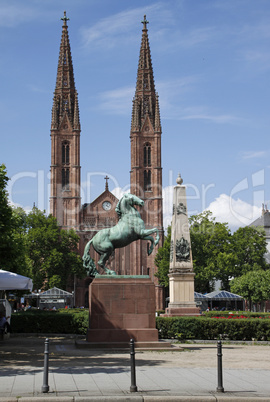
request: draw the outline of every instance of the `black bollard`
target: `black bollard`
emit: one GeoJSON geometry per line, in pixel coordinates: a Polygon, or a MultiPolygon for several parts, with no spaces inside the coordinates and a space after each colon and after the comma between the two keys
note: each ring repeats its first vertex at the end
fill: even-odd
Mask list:
{"type": "Polygon", "coordinates": [[[137,392],[136,380],[135,365],[135,354],[134,341],[132,338],[130,341],[130,353],[131,371],[131,381],[130,392],[137,392]]]}
{"type": "Polygon", "coordinates": [[[219,392],[224,392],[223,382],[222,365],[222,344],[220,340],[217,343],[217,354],[218,372],[218,385],[216,391],[219,392]]]}
{"type": "Polygon", "coordinates": [[[48,376],[49,364],[48,365],[49,359],[49,340],[47,337],[45,340],[44,361],[44,367],[43,384],[41,390],[43,393],[47,393],[49,390],[48,380],[48,376]]]}

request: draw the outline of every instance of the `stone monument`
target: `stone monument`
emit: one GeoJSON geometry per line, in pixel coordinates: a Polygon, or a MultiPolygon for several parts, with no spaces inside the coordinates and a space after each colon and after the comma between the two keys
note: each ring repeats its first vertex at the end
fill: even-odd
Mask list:
{"type": "Polygon", "coordinates": [[[171,234],[170,264],[169,273],[169,290],[170,302],[165,312],[164,316],[172,316],[195,315],[199,315],[199,309],[194,301],[194,276],[191,245],[188,219],[186,195],[186,187],[182,185],[183,181],[179,173],[176,181],[177,185],[174,187],[173,204],[173,210],[171,234]]]}

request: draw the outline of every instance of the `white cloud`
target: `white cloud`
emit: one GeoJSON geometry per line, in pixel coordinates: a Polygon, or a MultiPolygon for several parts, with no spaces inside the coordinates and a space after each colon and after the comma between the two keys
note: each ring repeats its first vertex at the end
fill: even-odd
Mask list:
{"type": "Polygon", "coordinates": [[[188,113],[179,117],[180,120],[208,120],[213,122],[216,123],[222,124],[227,123],[231,123],[236,121],[240,119],[232,115],[227,114],[213,115],[215,114],[205,113],[188,113]]]}
{"type": "Polygon", "coordinates": [[[173,198],[173,192],[174,186],[168,186],[163,188],[163,225],[166,230],[167,228],[167,227],[171,225],[172,218],[173,198]]]}
{"type": "Polygon", "coordinates": [[[9,27],[13,27],[18,25],[22,23],[25,23],[37,18],[39,15],[40,17],[40,13],[41,12],[36,9],[28,7],[26,7],[23,5],[12,5],[8,5],[0,6],[0,26],[9,27]]]}
{"type": "Polygon", "coordinates": [[[261,215],[261,209],[258,207],[247,203],[239,198],[236,200],[226,194],[222,194],[211,203],[207,209],[211,211],[218,222],[228,223],[229,227],[233,230],[235,230],[240,227],[245,226],[250,224],[261,215]]]}
{"type": "Polygon", "coordinates": [[[249,49],[251,50],[244,51],[243,54],[245,60],[249,63],[255,64],[259,72],[264,72],[270,69],[270,56],[268,50],[269,49],[260,49],[262,50],[254,49],[249,49]]]}
{"type": "Polygon", "coordinates": [[[240,122],[242,119],[232,114],[219,113],[217,110],[211,110],[206,106],[190,106],[188,107],[183,105],[183,98],[185,98],[185,94],[192,91],[196,84],[198,84],[201,78],[199,75],[191,75],[178,78],[176,77],[172,79],[164,81],[157,81],[156,88],[159,94],[160,102],[160,107],[162,111],[162,115],[163,119],[186,120],[208,120],[220,124],[240,122]]]}
{"type": "Polygon", "coordinates": [[[142,20],[144,14],[151,14],[152,18],[156,13],[160,14],[160,20],[162,15],[163,20],[168,16],[168,12],[160,1],[149,6],[136,8],[123,11],[100,20],[94,25],[89,28],[84,28],[81,30],[83,45],[85,47],[89,47],[94,48],[92,46],[106,48],[114,47],[118,42],[120,35],[121,37],[121,43],[130,41],[133,29],[135,30],[138,26],[138,21],[142,20]]]}
{"type": "Polygon", "coordinates": [[[111,191],[114,196],[119,199],[125,194],[128,193],[130,193],[130,189],[129,186],[127,186],[123,188],[119,187],[116,187],[111,191]]]}
{"type": "Polygon", "coordinates": [[[231,114],[219,114],[212,111],[208,111],[207,108],[199,106],[189,107],[183,107],[178,102],[177,106],[168,107],[168,104],[164,110],[162,109],[164,119],[185,120],[206,120],[211,121],[215,123],[222,124],[226,124],[230,123],[240,122],[242,119],[235,116],[231,114]]]}
{"type": "Polygon", "coordinates": [[[132,99],[135,92],[135,87],[125,87],[119,88],[114,90],[102,92],[98,96],[99,101],[98,108],[110,114],[118,114],[122,115],[127,113],[130,114],[132,106],[132,99]]]}
{"type": "MultiPolygon", "coordinates": [[[[250,204],[238,198],[236,200],[226,194],[222,194],[214,200],[206,209],[211,211],[218,222],[227,223],[232,231],[236,230],[240,227],[242,227],[250,224],[261,215],[261,208],[250,204]]],[[[173,192],[174,186],[170,186],[163,188],[163,219],[164,229],[171,225],[172,217],[173,196],[173,192]]]]}
{"type": "Polygon", "coordinates": [[[179,46],[188,48],[199,45],[210,40],[212,41],[214,37],[216,37],[217,33],[217,29],[214,27],[208,27],[204,28],[200,28],[194,29],[191,31],[185,34],[185,37],[181,32],[180,40],[179,38],[178,44],[179,46]]]}
{"type": "Polygon", "coordinates": [[[247,152],[242,152],[242,158],[244,159],[248,159],[261,158],[266,156],[266,152],[264,151],[245,151],[247,152]]]}

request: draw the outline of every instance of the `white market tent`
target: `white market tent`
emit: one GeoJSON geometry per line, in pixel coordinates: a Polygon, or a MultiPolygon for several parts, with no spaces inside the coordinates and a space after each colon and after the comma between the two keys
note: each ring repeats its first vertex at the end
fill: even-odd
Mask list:
{"type": "Polygon", "coordinates": [[[32,279],[29,278],[24,276],[20,275],[7,271],[1,270],[0,268],[0,290],[28,290],[32,291],[33,286],[32,279]]]}

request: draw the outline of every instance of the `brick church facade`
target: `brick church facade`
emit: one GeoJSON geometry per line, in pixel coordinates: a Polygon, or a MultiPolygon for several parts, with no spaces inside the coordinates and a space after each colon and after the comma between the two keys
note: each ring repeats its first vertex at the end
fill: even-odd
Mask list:
{"type": "MultiPolygon", "coordinates": [[[[76,91],[67,23],[68,19],[64,13],[56,83],[53,101],[51,127],[51,184],[50,213],[57,218],[58,222],[63,229],[75,229],[80,238],[79,251],[82,256],[86,244],[100,229],[117,225],[118,219],[115,208],[119,200],[109,191],[108,176],[105,177],[105,191],[89,204],[81,205],[80,148],[80,135],[81,131],[79,111],[78,95],[76,91]]],[[[162,191],[161,140],[161,128],[158,96],[156,92],[149,43],[146,17],[144,16],[135,95],[133,101],[130,137],[131,143],[130,192],[144,200],[145,204],[140,212],[145,224],[146,229],[156,227],[159,231],[160,237],[159,248],[163,243],[164,234],[163,225],[162,191]]],[[[157,246],[151,255],[147,256],[147,241],[139,240],[124,248],[116,249],[113,256],[107,261],[107,266],[121,275],[143,275],[148,274],[156,286],[156,309],[163,309],[163,289],[158,284],[158,280],[154,275],[157,269],[154,262],[157,246]]],[[[82,280],[75,279],[75,305],[88,305],[88,288],[93,278],[88,277],[82,280]]],[[[95,261],[96,265],[99,258],[98,254],[92,249],[91,256],[95,261]]]]}

